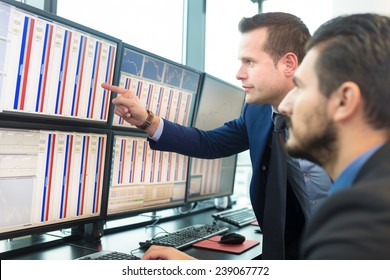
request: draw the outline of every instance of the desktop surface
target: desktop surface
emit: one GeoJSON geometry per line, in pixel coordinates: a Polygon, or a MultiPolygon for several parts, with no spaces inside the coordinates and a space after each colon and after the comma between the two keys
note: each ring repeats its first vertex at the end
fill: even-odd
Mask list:
{"type": "MultiPolygon", "coordinates": [[[[147,228],[144,226],[140,227],[107,234],[102,237],[100,242],[87,242],[83,240],[78,240],[72,241],[52,247],[45,248],[41,250],[18,255],[12,258],[15,259],[59,259],[66,260],[79,258],[92,253],[103,250],[116,251],[126,253],[132,252],[135,256],[142,257],[144,251],[138,250],[140,241],[144,241],[153,237],[165,231],[172,232],[194,224],[212,224],[214,219],[211,215],[217,211],[213,209],[185,216],[175,220],[158,223],[156,226],[147,228]]],[[[210,250],[200,248],[190,247],[182,251],[196,258],[206,260],[250,260],[255,258],[261,254],[262,246],[262,235],[254,231],[259,227],[250,225],[241,228],[219,221],[218,224],[223,224],[229,227],[229,232],[235,232],[244,235],[247,240],[259,240],[260,244],[240,254],[235,254],[210,250]]]]}

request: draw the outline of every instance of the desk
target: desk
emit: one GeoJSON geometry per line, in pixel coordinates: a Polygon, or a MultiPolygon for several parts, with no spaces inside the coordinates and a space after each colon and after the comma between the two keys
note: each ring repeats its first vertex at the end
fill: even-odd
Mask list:
{"type": "MultiPolygon", "coordinates": [[[[156,227],[147,228],[143,227],[121,231],[104,235],[101,239],[101,243],[87,242],[80,239],[49,247],[39,251],[18,255],[12,259],[47,259],[66,260],[78,258],[97,251],[104,250],[116,251],[128,253],[133,250],[137,249],[139,246],[138,242],[150,239],[156,234],[165,230],[169,232],[174,231],[187,226],[195,224],[203,224],[207,223],[211,224],[213,221],[212,214],[217,210],[209,210],[197,213],[182,217],[176,220],[158,223],[156,227]]],[[[262,235],[255,232],[256,226],[249,225],[245,227],[241,228],[219,221],[218,223],[223,223],[229,226],[229,232],[236,232],[245,236],[247,240],[259,240],[260,244],[239,255],[191,247],[183,250],[185,252],[198,259],[223,260],[250,260],[261,254],[262,246],[262,235]]],[[[134,254],[141,257],[144,253],[141,251],[134,251],[134,254]]]]}

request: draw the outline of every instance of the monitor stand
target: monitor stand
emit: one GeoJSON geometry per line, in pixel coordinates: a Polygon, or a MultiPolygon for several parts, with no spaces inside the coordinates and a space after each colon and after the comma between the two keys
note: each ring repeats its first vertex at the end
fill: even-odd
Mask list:
{"type": "Polygon", "coordinates": [[[88,242],[94,242],[99,243],[101,238],[104,234],[104,220],[100,220],[102,221],[96,221],[91,223],[85,224],[84,229],[84,239],[88,242]]]}
{"type": "Polygon", "coordinates": [[[158,216],[156,211],[152,211],[150,217],[152,221],[158,220],[160,217],[158,216]]]}
{"type": "Polygon", "coordinates": [[[231,196],[222,196],[224,197],[215,198],[214,201],[215,208],[218,210],[224,210],[232,207],[232,201],[231,196]]]}

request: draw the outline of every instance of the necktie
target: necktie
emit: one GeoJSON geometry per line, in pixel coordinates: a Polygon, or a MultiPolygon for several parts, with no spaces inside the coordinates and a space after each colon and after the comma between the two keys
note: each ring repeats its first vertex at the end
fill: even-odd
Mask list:
{"type": "Polygon", "coordinates": [[[271,153],[269,163],[266,188],[266,193],[264,210],[263,231],[263,259],[284,259],[285,257],[284,235],[285,231],[286,209],[287,173],[287,156],[284,147],[285,139],[285,121],[286,117],[282,115],[274,113],[273,117],[274,125],[274,129],[272,133],[271,153]]]}

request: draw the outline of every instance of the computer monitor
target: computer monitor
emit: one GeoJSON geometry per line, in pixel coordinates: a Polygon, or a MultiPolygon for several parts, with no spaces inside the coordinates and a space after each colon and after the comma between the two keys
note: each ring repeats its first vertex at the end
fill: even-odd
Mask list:
{"type": "MultiPolygon", "coordinates": [[[[193,126],[203,130],[211,130],[220,126],[226,122],[234,119],[240,116],[245,98],[243,90],[227,82],[206,73],[203,75],[200,97],[196,110],[196,115],[194,119],[193,126]]],[[[190,158],[190,163],[188,185],[188,202],[191,202],[230,195],[234,192],[234,183],[237,155],[218,159],[210,160],[206,159],[190,158]]]]}
{"type": "MultiPolygon", "coordinates": [[[[150,110],[156,115],[176,123],[187,126],[191,125],[199,85],[201,76],[201,73],[185,66],[166,59],[124,43],[121,60],[120,77],[120,87],[128,89],[138,97],[145,108],[150,110]]],[[[137,128],[128,123],[118,116],[114,114],[113,121],[113,126],[120,128],[137,128]]]]}
{"type": "Polygon", "coordinates": [[[49,129],[29,128],[30,124],[22,128],[14,128],[7,123],[0,122],[0,240],[5,239],[63,229],[103,219],[102,202],[106,193],[107,179],[105,173],[108,135],[107,131],[92,130],[88,132],[76,131],[71,127],[64,127],[61,131],[57,126],[55,130],[49,129]]]}
{"type": "Polygon", "coordinates": [[[110,108],[111,93],[101,88],[100,84],[104,82],[113,83],[118,80],[118,71],[117,54],[121,47],[121,40],[25,4],[8,0],[0,0],[0,210],[0,239],[11,238],[79,226],[104,220],[108,181],[108,172],[111,145],[110,118],[110,108]]]}
{"type": "Polygon", "coordinates": [[[126,133],[118,131],[114,133],[110,183],[109,184],[109,189],[107,213],[107,219],[109,220],[133,216],[141,213],[155,211],[184,205],[186,192],[186,183],[188,167],[188,157],[175,153],[152,150],[144,134],[128,132],[126,133]]]}
{"type": "Polygon", "coordinates": [[[81,123],[89,123],[108,124],[111,93],[101,87],[102,82],[114,83],[114,74],[117,52],[120,45],[120,40],[86,27],[24,4],[13,1],[1,1],[0,6],[0,110],[0,119],[10,115],[17,116],[22,116],[29,120],[33,118],[77,121],[81,123]]]}
{"type": "MultiPolygon", "coordinates": [[[[142,213],[156,211],[185,205],[188,165],[188,157],[175,153],[151,150],[145,134],[116,115],[114,115],[112,125],[113,133],[113,147],[107,211],[107,220],[111,220],[134,216],[142,213]]],[[[119,86],[128,89],[137,96],[146,109],[150,110],[156,115],[185,126],[191,126],[201,79],[202,73],[186,66],[137,48],[129,44],[123,43],[120,72],[119,86]]]]}

